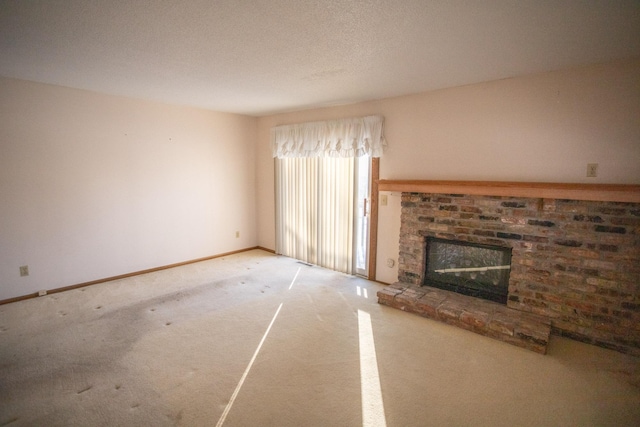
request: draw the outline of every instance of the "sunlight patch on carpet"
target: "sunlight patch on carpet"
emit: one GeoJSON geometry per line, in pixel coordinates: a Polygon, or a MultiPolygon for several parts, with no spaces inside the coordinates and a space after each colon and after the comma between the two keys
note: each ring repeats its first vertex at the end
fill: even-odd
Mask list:
{"type": "Polygon", "coordinates": [[[370,314],[358,309],[359,340],[360,360],[361,386],[363,427],[386,427],[386,421],[382,395],[376,354],[370,314]]]}

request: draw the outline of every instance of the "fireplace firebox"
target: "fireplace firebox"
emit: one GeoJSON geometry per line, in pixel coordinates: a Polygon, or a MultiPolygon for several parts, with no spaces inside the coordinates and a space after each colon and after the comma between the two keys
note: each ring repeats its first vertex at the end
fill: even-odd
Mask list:
{"type": "Polygon", "coordinates": [[[504,304],[507,302],[509,277],[511,260],[511,248],[479,244],[461,241],[427,237],[426,244],[426,265],[423,285],[434,287],[504,304]]]}

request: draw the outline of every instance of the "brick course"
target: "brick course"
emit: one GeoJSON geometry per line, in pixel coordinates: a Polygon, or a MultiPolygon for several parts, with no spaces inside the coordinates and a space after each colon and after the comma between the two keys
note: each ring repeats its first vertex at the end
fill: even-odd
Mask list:
{"type": "Polygon", "coordinates": [[[512,248],[512,266],[507,307],[549,318],[554,333],[626,353],[640,355],[640,203],[601,202],[485,196],[403,193],[402,200],[399,264],[399,282],[420,286],[423,280],[425,264],[425,238],[429,236],[512,248]]]}

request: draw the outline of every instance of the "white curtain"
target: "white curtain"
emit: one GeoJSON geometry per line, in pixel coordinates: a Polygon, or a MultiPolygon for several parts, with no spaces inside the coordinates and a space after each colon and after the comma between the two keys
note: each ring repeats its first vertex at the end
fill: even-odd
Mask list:
{"type": "Polygon", "coordinates": [[[273,127],[271,134],[273,157],[280,158],[303,157],[360,157],[366,155],[373,157],[380,157],[386,145],[383,133],[383,116],[368,116],[364,117],[320,122],[313,122],[273,127]]]}
{"type": "Polygon", "coordinates": [[[355,158],[366,155],[377,157],[381,155],[386,145],[382,132],[383,118],[378,115],[360,118],[323,122],[316,122],[276,127],[272,129],[272,145],[275,162],[276,192],[276,252],[307,262],[350,274],[354,273],[354,219],[356,200],[355,158]]]}

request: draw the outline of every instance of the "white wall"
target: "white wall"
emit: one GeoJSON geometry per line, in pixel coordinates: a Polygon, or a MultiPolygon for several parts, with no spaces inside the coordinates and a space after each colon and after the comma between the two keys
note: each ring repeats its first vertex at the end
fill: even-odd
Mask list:
{"type": "Polygon", "coordinates": [[[0,82],[0,300],[28,294],[43,289],[51,289],[255,246],[257,242],[257,225],[255,215],[255,141],[257,119],[249,117],[142,101],[53,86],[2,78],[0,82]],[[29,265],[30,277],[19,277],[20,265],[29,265]]]}
{"type": "Polygon", "coordinates": [[[392,283],[397,281],[398,271],[399,238],[400,230],[401,192],[392,192],[384,191],[380,193],[378,212],[378,236],[377,245],[378,255],[376,259],[376,280],[385,283],[392,283]],[[382,204],[382,196],[387,196],[387,205],[382,204]],[[391,266],[387,263],[392,260],[391,266]]]}
{"type": "MultiPolygon", "coordinates": [[[[390,146],[380,161],[380,179],[421,179],[619,183],[640,184],[640,59],[516,78],[370,102],[263,117],[258,122],[258,172],[259,246],[274,248],[273,161],[270,155],[269,129],[277,125],[376,114],[385,115],[385,134],[390,146]],[[599,177],[586,178],[586,163],[599,163],[599,177]]],[[[397,259],[397,245],[400,208],[398,202],[395,209],[389,206],[381,212],[378,239],[377,278],[388,282],[395,272],[385,271],[387,258],[397,259]]]]}
{"type": "MultiPolygon", "coordinates": [[[[269,131],[274,125],[376,114],[385,115],[385,131],[390,147],[381,160],[381,179],[450,179],[614,183],[640,183],[640,59],[498,81],[371,102],[256,118],[149,102],[15,80],[0,78],[0,300],[28,294],[41,289],[51,289],[258,245],[275,248],[273,163],[269,143],[269,131]],[[588,162],[599,162],[599,178],[586,179],[584,171],[588,162]],[[20,265],[29,265],[31,276],[19,278],[20,265]]],[[[388,207],[381,207],[378,239],[377,278],[390,283],[398,272],[385,266],[388,258],[397,260],[400,207],[398,195],[390,195],[388,207]]]]}

